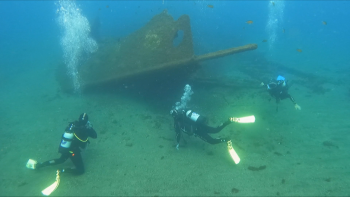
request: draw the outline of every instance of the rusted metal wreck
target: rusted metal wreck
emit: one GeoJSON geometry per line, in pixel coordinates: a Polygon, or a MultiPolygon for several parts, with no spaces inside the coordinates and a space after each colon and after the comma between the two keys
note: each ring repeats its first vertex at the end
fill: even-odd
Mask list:
{"type": "MultiPolygon", "coordinates": [[[[124,82],[130,80],[138,79],[155,80],[170,79],[181,73],[185,74],[192,73],[188,70],[195,71],[198,62],[225,56],[249,50],[253,50],[257,48],[257,44],[251,44],[219,51],[199,56],[194,56],[190,19],[188,15],[183,15],[176,21],[165,11],[153,17],[150,22],[140,29],[121,40],[113,39],[105,40],[99,43],[99,50],[96,52],[85,62],[78,69],[82,90],[92,87],[100,87],[108,84],[124,82]],[[183,31],[183,40],[175,47],[173,41],[179,31],[183,31]]],[[[60,65],[57,74],[58,80],[63,90],[68,91],[73,89],[71,81],[66,74],[65,65],[60,65]]]]}

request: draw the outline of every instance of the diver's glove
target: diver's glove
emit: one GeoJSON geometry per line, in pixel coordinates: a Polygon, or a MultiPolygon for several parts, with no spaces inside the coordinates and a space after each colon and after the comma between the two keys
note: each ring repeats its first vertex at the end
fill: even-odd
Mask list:
{"type": "Polygon", "coordinates": [[[179,142],[176,146],[176,149],[179,150],[179,142]]]}
{"type": "Polygon", "coordinates": [[[86,126],[87,129],[93,128],[93,126],[90,121],[88,121],[85,126],[86,126]]]}
{"type": "Polygon", "coordinates": [[[294,103],[296,104],[294,106],[296,110],[301,110],[301,108],[298,104],[294,103]]]}

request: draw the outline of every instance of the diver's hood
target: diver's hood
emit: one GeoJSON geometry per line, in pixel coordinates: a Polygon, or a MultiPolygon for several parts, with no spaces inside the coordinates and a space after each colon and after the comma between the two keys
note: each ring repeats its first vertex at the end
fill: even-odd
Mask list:
{"type": "Polygon", "coordinates": [[[279,81],[284,81],[285,79],[283,76],[279,75],[276,80],[279,81]]]}

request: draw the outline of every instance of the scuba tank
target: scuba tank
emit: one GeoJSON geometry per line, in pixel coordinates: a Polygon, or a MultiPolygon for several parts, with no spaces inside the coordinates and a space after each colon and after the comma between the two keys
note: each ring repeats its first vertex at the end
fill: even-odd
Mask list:
{"type": "Polygon", "coordinates": [[[65,149],[66,149],[70,148],[74,135],[74,130],[73,132],[74,124],[72,123],[66,128],[65,132],[62,137],[60,145],[60,150],[65,149]]]}
{"type": "Polygon", "coordinates": [[[186,117],[193,121],[194,122],[198,123],[203,124],[206,122],[206,118],[202,116],[197,113],[192,111],[193,110],[188,110],[186,113],[186,117]]]}

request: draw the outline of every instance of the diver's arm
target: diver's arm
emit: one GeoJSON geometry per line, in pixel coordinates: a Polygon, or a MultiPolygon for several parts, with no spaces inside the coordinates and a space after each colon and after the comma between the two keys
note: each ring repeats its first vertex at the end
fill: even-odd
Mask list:
{"type": "Polygon", "coordinates": [[[293,103],[296,110],[301,110],[301,108],[295,101],[293,97],[289,94],[288,94],[290,99],[293,103]]]}
{"type": "Polygon", "coordinates": [[[179,122],[175,122],[174,125],[175,130],[176,134],[176,139],[177,143],[176,147],[178,150],[180,141],[181,137],[181,133],[180,124],[179,122]]]}
{"type": "Polygon", "coordinates": [[[92,139],[96,139],[97,138],[97,134],[95,130],[94,131],[93,126],[89,120],[85,126],[84,126],[89,137],[94,138],[92,139]]]}
{"type": "Polygon", "coordinates": [[[261,82],[260,85],[260,87],[267,87],[268,83],[267,82],[265,83],[266,82],[261,82]]]}
{"type": "Polygon", "coordinates": [[[295,104],[296,104],[296,103],[293,97],[289,94],[288,95],[291,101],[295,104]]]}
{"type": "Polygon", "coordinates": [[[275,97],[277,105],[279,102],[280,104],[281,98],[277,96],[276,96],[275,97]]]}
{"type": "Polygon", "coordinates": [[[90,137],[94,139],[98,138],[97,137],[97,134],[95,130],[93,128],[89,128],[87,129],[88,131],[89,138],[90,137]]]}
{"type": "Polygon", "coordinates": [[[181,137],[181,131],[180,127],[178,123],[176,123],[175,128],[176,136],[176,140],[178,144],[179,144],[181,137]]]}

